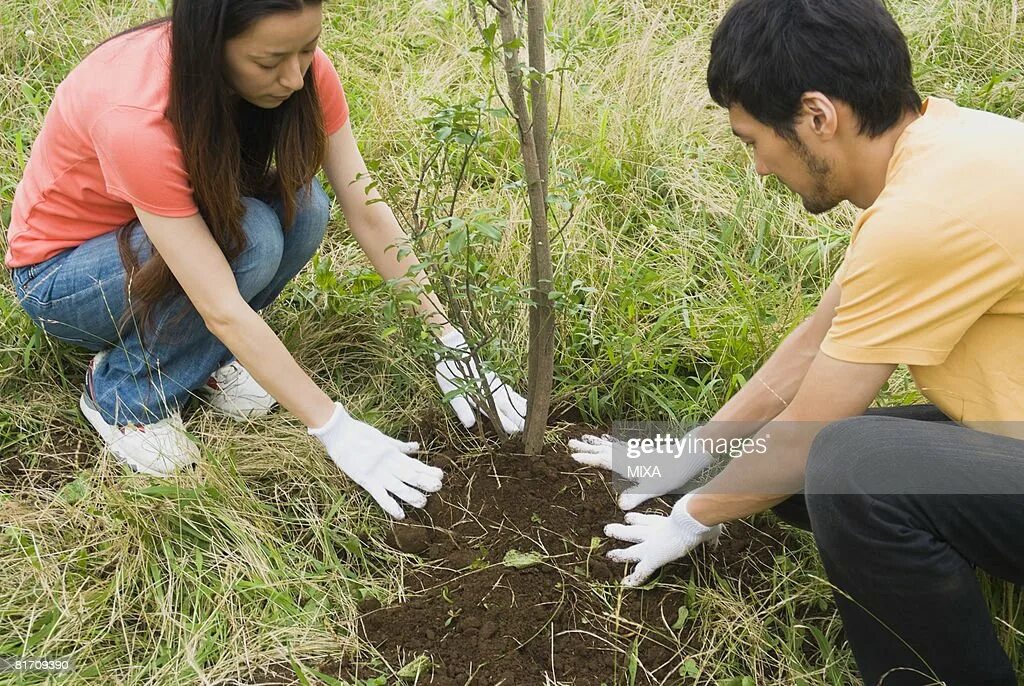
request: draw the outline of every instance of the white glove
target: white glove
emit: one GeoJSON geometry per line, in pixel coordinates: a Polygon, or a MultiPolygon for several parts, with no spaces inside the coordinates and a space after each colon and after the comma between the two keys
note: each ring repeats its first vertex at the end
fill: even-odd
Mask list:
{"type": "MultiPolygon", "coordinates": [[[[475,425],[476,419],[473,409],[478,409],[486,415],[486,408],[477,406],[476,402],[465,392],[468,383],[477,384],[481,378],[470,355],[463,334],[456,329],[439,339],[444,346],[457,352],[458,359],[443,360],[435,352],[436,366],[436,380],[444,396],[460,388],[463,392],[451,398],[450,403],[458,418],[467,429],[475,425]]],[[[493,372],[487,371],[483,377],[491,391],[501,424],[506,433],[512,434],[520,432],[524,429],[527,404],[525,399],[509,387],[493,372]]]]}
{"type": "Polygon", "coordinates": [[[675,503],[670,516],[627,512],[625,519],[628,525],[610,524],[603,530],[608,537],[636,544],[627,548],[611,550],[607,554],[607,558],[619,562],[637,562],[636,568],[622,582],[623,586],[634,587],[642,584],[662,566],[686,555],[700,544],[709,541],[717,544],[722,528],[720,524],[709,528],[696,520],[687,512],[687,503],[696,494],[690,493],[675,503]]]}
{"type": "MultiPolygon", "coordinates": [[[[619,508],[628,512],[649,499],[670,493],[682,487],[711,464],[711,456],[699,448],[696,441],[700,427],[696,427],[671,446],[671,453],[657,454],[657,463],[662,466],[659,477],[641,477],[636,485],[626,489],[620,495],[618,500],[619,508]],[[677,448],[685,449],[676,457],[677,448]]],[[[612,471],[626,479],[638,480],[627,472],[629,467],[639,462],[628,457],[628,445],[606,434],[601,436],[583,435],[580,440],[570,439],[567,445],[573,450],[572,457],[579,463],[612,471]]],[[[651,463],[650,459],[640,463],[651,463]]]]}
{"type": "Polygon", "coordinates": [[[340,403],[335,403],[335,411],[327,424],[318,429],[308,429],[309,434],[319,439],[336,465],[354,481],[366,490],[391,517],[400,520],[404,518],[404,511],[392,495],[414,507],[424,507],[428,497],[420,491],[435,492],[441,488],[442,470],[425,464],[409,456],[417,452],[420,446],[415,442],[402,442],[389,437],[366,423],[353,419],[340,403]]]}

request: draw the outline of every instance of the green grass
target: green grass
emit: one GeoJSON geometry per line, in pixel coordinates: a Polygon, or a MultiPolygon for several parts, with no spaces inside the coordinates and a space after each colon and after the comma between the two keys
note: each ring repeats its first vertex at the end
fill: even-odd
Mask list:
{"type": "MultiPolygon", "coordinates": [[[[273,664],[288,665],[311,683],[322,682],[308,667],[359,647],[351,628],[357,602],[369,593],[389,602],[402,595],[402,571],[413,561],[382,545],[382,516],[308,441],[298,421],[282,413],[253,426],[238,426],[200,411],[189,425],[205,446],[205,465],[172,488],[151,479],[127,476],[105,455],[74,409],[88,354],[41,336],[17,305],[7,281],[0,288],[0,453],[26,463],[28,475],[0,484],[0,653],[75,654],[81,671],[62,683],[218,683],[273,664]]],[[[580,203],[574,222],[553,242],[558,287],[577,304],[559,323],[555,393],[596,421],[706,417],[732,394],[815,303],[842,256],[853,215],[849,209],[811,218],[777,182],[756,177],[744,150],[731,139],[724,112],[711,106],[703,84],[709,35],[727,4],[722,0],[553,0],[552,25],[577,61],[560,91],[562,113],[552,166],[602,183],[580,203]]],[[[456,0],[345,0],[327,3],[324,42],[344,80],[361,149],[399,212],[407,211],[425,149],[421,119],[436,109],[427,98],[461,103],[489,92],[464,4],[456,0]]],[[[323,387],[362,417],[400,435],[439,404],[429,363],[405,340],[384,308],[388,298],[337,215],[321,252],[322,267],[301,274],[267,315],[298,360],[323,387]]],[[[846,684],[852,661],[837,640],[837,619],[816,640],[823,650],[810,662],[794,648],[801,629],[792,608],[827,601],[828,589],[810,544],[764,572],[777,581],[771,594],[752,598],[728,579],[690,610],[706,641],[694,664],[706,682],[751,676],[760,684],[846,684]]],[[[163,3],[138,0],[32,0],[0,4],[0,219],[6,227],[13,193],[55,87],[83,54],[109,34],[160,13],[163,3]]],[[[1024,112],[1024,19],[1015,0],[894,0],[891,4],[911,42],[920,90],[1011,116],[1024,112]]],[[[502,185],[519,177],[510,121],[489,122],[493,143],[475,160],[460,209],[497,208],[511,223],[500,244],[488,254],[493,270],[526,282],[525,198],[502,185]]],[[[985,580],[1001,640],[1024,669],[1023,606],[1015,589],[985,580]]],[[[508,378],[522,386],[525,375],[525,312],[500,322],[498,357],[508,378]]],[[[888,385],[881,402],[898,403],[916,398],[906,373],[888,385]]],[[[0,683],[43,683],[43,678],[0,675],[0,683]]],[[[445,414],[443,432],[470,447],[445,414]]]]}

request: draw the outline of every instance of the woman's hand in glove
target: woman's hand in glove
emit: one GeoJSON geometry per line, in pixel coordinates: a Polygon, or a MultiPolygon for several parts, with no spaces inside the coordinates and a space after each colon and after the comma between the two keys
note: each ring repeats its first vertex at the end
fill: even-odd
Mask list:
{"type": "Polygon", "coordinates": [[[335,411],[326,425],[318,429],[308,429],[309,433],[319,439],[336,465],[354,481],[367,491],[388,514],[399,521],[406,515],[395,497],[413,507],[424,507],[427,501],[426,493],[437,492],[442,486],[443,470],[425,464],[410,456],[418,451],[419,445],[414,442],[402,442],[389,437],[370,425],[352,418],[340,403],[335,403],[335,411]]]}

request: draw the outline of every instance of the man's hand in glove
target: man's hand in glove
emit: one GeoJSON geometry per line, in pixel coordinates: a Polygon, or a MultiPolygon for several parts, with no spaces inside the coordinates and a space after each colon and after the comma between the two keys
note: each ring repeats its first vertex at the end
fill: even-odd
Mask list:
{"type": "Polygon", "coordinates": [[[694,494],[687,494],[675,504],[669,516],[629,512],[625,516],[626,524],[608,524],[604,530],[606,536],[635,544],[629,547],[612,550],[607,553],[607,559],[619,562],[637,562],[635,568],[622,582],[624,586],[633,587],[641,585],[659,568],[688,554],[701,543],[710,541],[716,543],[721,533],[721,524],[709,528],[696,520],[687,512],[687,504],[694,494]]]}
{"type": "MultiPolygon", "coordinates": [[[[682,487],[710,465],[713,458],[698,447],[699,431],[701,427],[696,427],[678,441],[682,451],[676,458],[676,444],[672,444],[672,452],[658,455],[661,468],[658,477],[648,476],[642,477],[636,485],[626,489],[619,495],[618,504],[622,510],[631,510],[649,499],[671,493],[682,487]]],[[[579,463],[612,471],[625,479],[638,480],[627,472],[630,467],[641,463],[628,457],[627,444],[608,435],[599,436],[585,435],[578,439],[570,439],[568,445],[572,451],[572,457],[579,463]]]]}

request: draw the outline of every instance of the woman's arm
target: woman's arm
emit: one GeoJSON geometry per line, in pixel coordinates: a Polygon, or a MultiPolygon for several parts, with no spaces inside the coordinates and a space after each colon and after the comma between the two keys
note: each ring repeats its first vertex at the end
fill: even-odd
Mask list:
{"type": "MultiPolygon", "coordinates": [[[[365,163],[359,151],[349,122],[330,137],[327,157],[323,167],[338,199],[350,229],[370,261],[384,279],[404,279],[411,268],[420,262],[411,249],[409,238],[399,224],[390,207],[383,201],[375,188],[368,188],[371,182],[365,163]],[[398,246],[409,246],[407,253],[399,260],[398,246]]],[[[452,332],[452,326],[443,307],[433,292],[423,292],[420,297],[418,311],[428,323],[439,326],[438,336],[452,332]]],[[[414,277],[419,286],[429,291],[429,281],[422,271],[414,277]]]]}
{"type": "Polygon", "coordinates": [[[322,427],[330,420],[335,408],[333,402],[298,365],[279,338],[242,297],[230,266],[201,216],[197,214],[187,218],[165,218],[136,208],[137,215],[148,237],[165,261],[208,328],[237,358],[249,373],[285,408],[297,416],[308,428],[322,427]]]}
{"type": "Polygon", "coordinates": [[[301,419],[320,442],[336,465],[369,493],[380,506],[394,518],[401,519],[405,516],[400,500],[414,507],[424,507],[426,494],[441,489],[442,470],[424,464],[410,456],[419,450],[418,444],[398,441],[351,417],[340,403],[334,403],[297,364],[283,344],[241,295],[229,264],[200,215],[182,219],[164,218],[136,209],[143,228],[211,332],[231,351],[261,386],[283,406],[301,419]]]}
{"type": "Polygon", "coordinates": [[[407,283],[414,282],[421,288],[417,310],[426,322],[433,327],[442,345],[455,350],[460,359],[455,361],[439,360],[436,370],[436,380],[445,396],[458,388],[463,391],[448,400],[465,427],[472,427],[476,421],[474,414],[475,402],[465,391],[466,382],[489,388],[493,407],[475,408],[488,415],[493,410],[505,431],[511,433],[522,431],[525,425],[526,400],[503,382],[493,371],[478,369],[468,351],[462,333],[450,321],[423,271],[408,276],[410,269],[419,263],[408,238],[390,208],[375,189],[353,135],[350,122],[330,137],[328,154],[323,167],[340,203],[350,229],[374,267],[386,279],[401,279],[407,283]],[[399,258],[399,247],[406,248],[399,258]]]}

